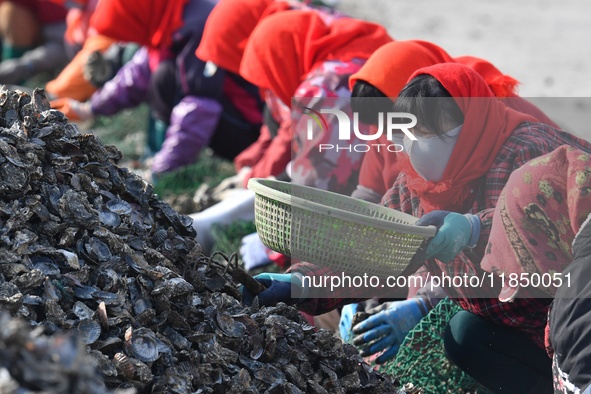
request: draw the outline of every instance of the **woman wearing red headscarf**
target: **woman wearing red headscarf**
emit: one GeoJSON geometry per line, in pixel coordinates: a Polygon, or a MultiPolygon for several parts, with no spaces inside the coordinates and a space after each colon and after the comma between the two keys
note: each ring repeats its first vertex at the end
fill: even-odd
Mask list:
{"type": "Polygon", "coordinates": [[[98,4],[98,0],[53,0],[57,3],[68,7],[68,13],[66,18],[67,26],[64,38],[67,50],[71,59],[67,66],[63,69],[57,77],[46,84],[45,90],[52,99],[67,98],[83,101],[88,99],[98,88],[85,77],[84,70],[90,55],[97,51],[103,53],[117,41],[104,35],[99,35],[90,25],[90,20],[98,4]]]}
{"type": "MultiPolygon", "coordinates": [[[[308,10],[317,14],[329,24],[342,15],[326,8],[309,7],[302,2],[294,1],[259,0],[222,0],[215,7],[206,21],[201,42],[196,52],[197,57],[220,69],[233,73],[238,73],[248,39],[259,22],[268,16],[291,10],[308,10]]],[[[289,159],[291,150],[291,120],[289,109],[273,94],[268,90],[262,90],[261,94],[265,102],[263,122],[258,140],[243,151],[233,160],[238,174],[222,181],[214,191],[214,198],[224,200],[238,191],[248,195],[245,189],[247,180],[251,177],[281,176],[289,159]]],[[[250,201],[251,208],[246,210],[236,208],[242,204],[228,204],[228,209],[221,209],[220,205],[213,208],[217,213],[212,216],[211,209],[192,215],[198,232],[198,239],[204,249],[209,250],[213,242],[210,225],[214,222],[224,223],[235,220],[252,220],[254,212],[254,203],[250,201]]],[[[242,256],[248,270],[258,265],[270,263],[266,248],[253,236],[248,238],[253,241],[248,249],[253,252],[242,256]],[[261,258],[252,258],[253,254],[261,258]]]]}
{"type": "MultiPolygon", "coordinates": [[[[520,293],[531,284],[553,299],[547,330],[548,354],[553,356],[554,393],[583,393],[591,384],[591,359],[589,355],[589,341],[591,337],[590,265],[591,249],[591,227],[589,223],[591,216],[591,155],[569,146],[563,146],[548,154],[532,160],[512,173],[500,197],[494,213],[490,239],[481,266],[486,271],[504,273],[506,278],[515,278],[505,281],[498,298],[504,303],[521,297],[520,293]]],[[[457,330],[450,330],[448,341],[455,362],[464,367],[479,361],[473,359],[483,353],[492,341],[487,341],[480,335],[462,335],[463,341],[456,341],[457,330]]],[[[462,310],[450,323],[453,327],[456,320],[475,319],[462,310]]]]}
{"type": "MultiPolygon", "coordinates": [[[[453,58],[440,47],[430,42],[415,40],[392,42],[378,49],[368,60],[361,69],[350,78],[354,109],[367,124],[376,123],[376,113],[392,111],[393,102],[412,74],[421,68],[443,63],[459,63],[470,67],[482,77],[494,95],[505,103],[508,107],[533,116],[540,122],[557,127],[545,114],[532,104],[516,95],[514,91],[519,81],[504,74],[488,61],[474,57],[468,56],[453,58]]],[[[371,149],[365,154],[360,171],[359,184],[351,196],[378,204],[387,191],[392,186],[400,171],[397,161],[399,153],[383,148],[392,145],[385,132],[375,143],[382,149],[371,149]]],[[[445,295],[437,286],[428,291],[434,303],[445,295]]],[[[347,330],[351,330],[345,319],[344,324],[347,330]]],[[[356,307],[345,308],[346,312],[356,307]]]]}
{"type": "MultiPolygon", "coordinates": [[[[118,71],[117,75],[92,96],[89,103],[83,104],[68,102],[63,109],[74,115],[111,115],[123,109],[135,106],[147,99],[155,119],[169,124],[164,141],[153,159],[151,170],[156,175],[193,163],[202,149],[208,146],[218,155],[230,160],[257,139],[261,122],[261,102],[258,91],[255,87],[236,74],[225,70],[206,67],[206,63],[194,56],[201,39],[206,19],[216,4],[216,0],[153,0],[140,2],[132,0],[101,0],[91,20],[91,26],[97,33],[119,41],[136,43],[144,47],[118,71]]],[[[152,142],[151,149],[159,149],[158,142],[152,142]]]]}
{"type": "MultiPolygon", "coordinates": [[[[429,42],[412,40],[391,42],[377,50],[360,70],[350,78],[354,98],[353,107],[367,123],[375,123],[376,112],[388,112],[392,110],[393,103],[410,76],[418,69],[441,63],[459,63],[470,67],[482,77],[493,94],[508,107],[533,116],[542,123],[557,127],[545,114],[532,104],[516,95],[514,91],[518,83],[515,79],[502,73],[488,61],[468,56],[453,58],[437,45],[429,42]]],[[[404,154],[389,151],[383,148],[381,150],[373,149],[367,152],[363,160],[359,178],[359,184],[352,195],[357,198],[372,202],[379,202],[384,194],[394,183],[401,169],[397,162],[397,157],[404,154]]],[[[429,305],[434,305],[446,295],[439,287],[430,285],[420,292],[430,300],[429,305]]],[[[345,307],[342,321],[343,333],[350,332],[351,326],[348,316],[358,307],[353,305],[345,307]]],[[[376,143],[384,146],[392,144],[384,133],[376,143]]],[[[383,308],[396,306],[396,304],[380,306],[383,308]]]]}
{"type": "MultiPolygon", "coordinates": [[[[292,125],[293,133],[289,137],[296,141],[290,148],[284,147],[283,155],[278,157],[268,150],[260,161],[269,167],[285,168],[291,160],[290,173],[292,181],[349,195],[355,186],[361,160],[362,153],[335,150],[321,151],[319,145],[336,145],[338,137],[338,123],[336,117],[326,116],[327,123],[317,130],[311,141],[306,136],[308,120],[304,107],[315,111],[326,105],[350,114],[348,77],[360,68],[373,51],[392,40],[381,26],[364,21],[346,18],[335,20],[328,25],[318,14],[308,11],[286,11],[266,18],[256,27],[247,44],[240,70],[242,76],[262,89],[268,90],[278,97],[285,109],[291,108],[291,118],[299,120],[292,125]],[[295,106],[291,100],[296,97],[295,106]]],[[[356,140],[352,139],[350,143],[355,144],[356,140]]]]}
{"type": "MultiPolygon", "coordinates": [[[[541,122],[557,127],[546,115],[532,104],[517,96],[514,91],[518,83],[515,79],[502,73],[488,61],[474,57],[468,56],[453,58],[437,45],[426,41],[411,40],[407,41],[395,41],[380,48],[371,56],[361,69],[349,78],[353,97],[361,99],[353,102],[354,110],[368,123],[375,123],[376,112],[389,112],[393,103],[387,98],[396,98],[406,83],[410,75],[419,69],[441,63],[457,62],[466,65],[480,74],[496,97],[503,98],[507,106],[535,117],[541,122]]],[[[359,184],[353,194],[354,197],[377,203],[392,185],[397,176],[396,163],[397,153],[383,148],[369,150],[363,160],[359,180],[359,184]]],[[[391,144],[384,133],[376,143],[386,147],[391,144]]]]}
{"type": "MultiPolygon", "coordinates": [[[[257,24],[266,17],[283,11],[294,10],[307,10],[316,13],[328,24],[344,15],[323,7],[310,7],[302,2],[296,1],[254,0],[222,0],[213,10],[205,25],[203,39],[195,54],[201,59],[213,63],[217,66],[232,72],[238,73],[245,48],[249,38],[257,24]]],[[[221,195],[229,188],[244,187],[250,177],[278,176],[284,172],[286,163],[284,158],[289,156],[291,149],[291,122],[289,111],[274,94],[265,89],[262,94],[265,100],[264,121],[258,140],[235,158],[234,163],[239,175],[226,179],[216,190],[216,194],[221,195]]]]}
{"type": "MultiPolygon", "coordinates": [[[[496,98],[481,76],[470,68],[456,63],[445,63],[417,70],[399,96],[392,111],[413,113],[419,122],[412,131],[418,140],[395,134],[394,141],[404,147],[404,153],[397,158],[399,174],[383,200],[387,206],[420,218],[418,224],[438,226],[438,233],[430,242],[424,267],[432,277],[483,277],[485,273],[480,266],[489,237],[492,216],[500,193],[512,172],[534,158],[550,152],[565,144],[591,153],[591,144],[537,121],[534,117],[515,111],[496,98]]],[[[511,332],[523,346],[514,350],[515,354],[524,354],[521,364],[495,364],[496,375],[489,368],[475,364],[468,372],[483,384],[492,389],[513,392],[548,392],[551,388],[550,364],[539,361],[545,356],[543,342],[548,301],[543,299],[520,298],[511,303],[501,303],[497,297],[500,289],[486,282],[480,287],[472,287],[468,286],[444,287],[445,293],[473,316],[511,332]],[[516,380],[516,371],[522,372],[516,380]]],[[[352,329],[359,336],[353,341],[364,349],[362,354],[367,355],[387,350],[377,361],[384,362],[395,355],[406,333],[416,324],[429,308],[429,299],[420,296],[396,304],[391,308],[369,318],[352,329]]],[[[360,293],[355,287],[334,290],[330,298],[301,299],[297,307],[314,314],[335,308],[360,293]]],[[[277,291],[283,285],[277,280],[263,280],[268,289],[258,295],[259,302],[291,301],[291,288],[284,292],[277,291]]],[[[303,263],[292,267],[292,271],[305,277],[331,275],[329,270],[303,263]]],[[[535,296],[533,291],[522,296],[535,296]]]]}
{"type": "MultiPolygon", "coordinates": [[[[499,195],[512,171],[530,160],[566,144],[591,152],[591,144],[537,121],[533,116],[510,109],[502,102],[492,97],[492,92],[476,72],[463,65],[449,63],[430,67],[417,71],[400,94],[394,107],[395,111],[415,113],[419,121],[417,141],[399,138],[407,154],[399,155],[397,164],[400,174],[383,200],[388,206],[421,217],[420,224],[434,224],[440,229],[429,245],[425,267],[431,275],[465,276],[481,276],[484,272],[480,265],[489,236],[492,216],[499,195]],[[427,92],[439,90],[447,91],[454,101],[444,100],[447,104],[459,109],[458,120],[450,122],[446,114],[454,113],[441,108],[438,103],[424,101],[424,105],[418,104],[417,98],[439,96],[427,92]]],[[[481,288],[469,287],[444,287],[445,293],[473,316],[489,323],[493,330],[496,325],[513,334],[522,347],[514,349],[515,353],[523,355],[523,363],[508,366],[508,370],[492,374],[483,366],[472,364],[467,372],[490,389],[520,392],[546,392],[551,391],[549,362],[544,362],[543,340],[548,300],[534,298],[537,294],[533,291],[509,304],[500,302],[496,296],[499,290],[486,285],[481,288]]],[[[365,340],[371,337],[375,321],[353,330],[365,340]]],[[[464,320],[462,329],[473,326],[474,320],[464,320]]],[[[375,320],[382,318],[376,314],[375,320]]]]}

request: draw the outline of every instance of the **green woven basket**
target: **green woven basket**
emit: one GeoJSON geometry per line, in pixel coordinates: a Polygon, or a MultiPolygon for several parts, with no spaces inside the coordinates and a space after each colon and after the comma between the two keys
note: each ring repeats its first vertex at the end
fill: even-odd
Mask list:
{"type": "Polygon", "coordinates": [[[420,247],[424,245],[424,241],[434,236],[437,230],[434,226],[415,226],[417,218],[379,205],[330,192],[280,181],[265,179],[251,179],[248,184],[248,188],[255,192],[255,224],[262,242],[271,249],[297,259],[329,267],[337,271],[382,276],[399,275],[406,269],[420,247]]]}

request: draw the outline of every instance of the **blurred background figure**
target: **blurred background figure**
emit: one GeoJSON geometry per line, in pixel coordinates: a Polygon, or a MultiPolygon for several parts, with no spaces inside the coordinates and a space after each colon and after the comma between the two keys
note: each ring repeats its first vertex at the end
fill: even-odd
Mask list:
{"type": "MultiPolygon", "coordinates": [[[[210,251],[215,241],[211,230],[214,223],[227,225],[238,220],[254,220],[254,194],[245,189],[247,180],[253,177],[277,177],[284,180],[288,179],[284,169],[291,158],[291,119],[290,110],[270,89],[262,89],[261,94],[265,102],[263,122],[258,140],[233,159],[237,174],[224,180],[213,192],[214,199],[222,202],[215,206],[193,215],[194,225],[198,230],[198,240],[206,252],[210,251]]],[[[315,13],[328,24],[344,16],[329,8],[321,6],[309,7],[308,2],[263,0],[221,0],[216,6],[206,22],[202,40],[196,52],[197,57],[227,71],[238,75],[245,48],[252,33],[259,22],[270,16],[290,10],[304,10],[315,13]]],[[[267,249],[256,236],[246,237],[242,244],[242,257],[247,269],[251,269],[274,262],[284,262],[285,258],[267,249]]]]}
{"type": "Polygon", "coordinates": [[[41,72],[59,71],[66,64],[68,59],[64,45],[64,35],[66,28],[66,10],[62,5],[56,4],[48,0],[1,0],[0,5],[0,36],[2,40],[2,58],[0,64],[0,84],[20,84],[25,80],[41,72]]]}
{"type": "Polygon", "coordinates": [[[216,2],[211,0],[168,1],[162,0],[151,0],[149,5],[129,0],[101,0],[91,20],[91,26],[97,33],[119,41],[137,43],[143,47],[121,68],[113,79],[109,81],[85,103],[72,100],[55,101],[53,105],[72,119],[84,120],[99,115],[111,115],[127,108],[132,108],[145,101],[149,103],[152,116],[160,122],[160,133],[149,134],[149,144],[151,151],[156,152],[151,165],[152,174],[156,175],[174,170],[194,162],[202,149],[208,146],[219,156],[231,160],[245,148],[257,139],[262,118],[261,111],[262,104],[257,89],[236,74],[212,67],[206,67],[206,63],[195,57],[195,51],[200,42],[205,22],[216,2]]]}
{"type": "Polygon", "coordinates": [[[51,99],[62,98],[70,98],[81,101],[87,100],[93,93],[107,81],[112,79],[124,62],[129,60],[138,46],[130,44],[119,43],[114,39],[97,33],[91,25],[90,21],[100,0],[52,0],[64,6],[69,10],[66,18],[67,26],[64,38],[67,53],[70,61],[57,77],[47,83],[45,88],[51,99]],[[112,57],[113,61],[104,61],[102,54],[110,49],[108,58],[112,57]]]}
{"type": "MultiPolygon", "coordinates": [[[[330,24],[335,20],[346,16],[330,8],[319,5],[309,6],[310,1],[240,0],[222,0],[214,9],[206,24],[203,39],[196,53],[200,59],[214,63],[216,66],[238,74],[246,45],[253,31],[260,21],[270,16],[284,11],[297,10],[304,10],[316,13],[326,24],[330,24]]],[[[237,175],[224,181],[216,190],[217,197],[222,200],[227,190],[245,188],[249,178],[274,176],[284,178],[284,172],[291,155],[291,116],[288,108],[271,89],[260,89],[265,102],[264,121],[258,140],[234,159],[237,175]]]]}

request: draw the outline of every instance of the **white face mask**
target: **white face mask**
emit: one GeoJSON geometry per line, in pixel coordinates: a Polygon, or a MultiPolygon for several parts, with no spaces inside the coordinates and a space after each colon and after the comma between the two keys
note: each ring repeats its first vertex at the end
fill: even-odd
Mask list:
{"type": "Polygon", "coordinates": [[[450,158],[462,128],[462,124],[440,136],[435,135],[432,137],[417,137],[417,140],[411,140],[407,137],[402,138],[394,136],[393,140],[401,138],[401,142],[393,141],[396,143],[402,143],[404,150],[409,156],[411,164],[420,176],[429,181],[440,181],[450,158]]]}

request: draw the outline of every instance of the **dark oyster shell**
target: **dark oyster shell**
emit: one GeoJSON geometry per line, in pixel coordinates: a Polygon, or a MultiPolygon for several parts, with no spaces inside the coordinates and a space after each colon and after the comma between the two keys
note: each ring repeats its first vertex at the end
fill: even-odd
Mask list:
{"type": "Polygon", "coordinates": [[[190,217],[181,215],[155,195],[153,187],[127,169],[116,167],[122,156],[114,147],[104,146],[93,134],[82,135],[59,111],[51,110],[43,91],[35,90],[32,95],[0,88],[0,308],[27,321],[16,323],[8,315],[0,314],[0,356],[2,373],[0,392],[42,391],[46,392],[107,393],[127,388],[132,392],[175,393],[396,392],[395,381],[366,365],[354,351],[327,332],[305,325],[298,311],[281,303],[275,307],[244,306],[226,263],[202,255],[190,217]],[[37,327],[33,333],[24,328],[37,327]]]}

